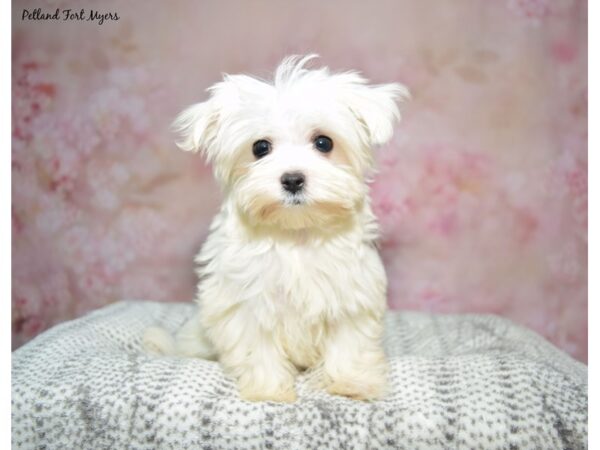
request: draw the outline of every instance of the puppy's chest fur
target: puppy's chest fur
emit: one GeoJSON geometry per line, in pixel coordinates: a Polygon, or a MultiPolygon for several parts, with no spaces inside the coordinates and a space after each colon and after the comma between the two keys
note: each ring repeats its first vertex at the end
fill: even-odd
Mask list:
{"type": "Polygon", "coordinates": [[[305,231],[283,235],[264,233],[244,233],[238,223],[230,223],[235,219],[225,213],[216,219],[212,230],[197,260],[200,264],[199,302],[203,312],[206,327],[210,327],[212,320],[221,320],[223,312],[236,311],[264,332],[275,335],[292,361],[299,365],[312,365],[319,356],[321,344],[329,326],[340,320],[360,313],[364,309],[373,310],[375,304],[383,311],[385,304],[385,275],[377,252],[363,228],[358,226],[328,237],[318,236],[305,231]]]}

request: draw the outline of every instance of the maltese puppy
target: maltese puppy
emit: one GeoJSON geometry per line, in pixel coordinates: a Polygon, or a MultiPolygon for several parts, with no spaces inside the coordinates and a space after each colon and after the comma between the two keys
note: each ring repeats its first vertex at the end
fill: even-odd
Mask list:
{"type": "Polygon", "coordinates": [[[161,328],[152,327],[145,331],[144,346],[155,353],[218,359],[229,374],[236,379],[242,399],[290,402],[296,400],[295,376],[300,369],[319,369],[320,383],[329,393],[365,400],[381,398],[386,388],[387,366],[382,343],[383,317],[386,306],[386,275],[376,247],[378,225],[371,209],[367,180],[373,169],[372,148],[388,141],[400,116],[396,101],[409,96],[406,88],[399,84],[370,85],[356,72],[331,73],[328,68],[309,70],[305,65],[317,55],[286,58],[277,69],[272,83],[243,75],[224,75],[224,80],[209,88],[210,98],[183,111],[173,124],[182,137],[178,144],[183,150],[202,153],[211,164],[224,193],[223,205],[212,223],[209,236],[196,259],[200,281],[197,294],[198,312],[173,336],[161,328]]]}

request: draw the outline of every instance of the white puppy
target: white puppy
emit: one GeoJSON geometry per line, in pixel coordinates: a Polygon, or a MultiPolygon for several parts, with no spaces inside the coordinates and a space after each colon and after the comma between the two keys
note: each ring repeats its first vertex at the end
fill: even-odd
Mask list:
{"type": "Polygon", "coordinates": [[[311,71],[304,66],[316,55],[286,58],[277,69],[273,82],[266,82],[244,75],[229,75],[209,89],[210,98],[183,111],[173,124],[183,137],[178,146],[187,151],[201,151],[213,166],[215,175],[225,191],[223,206],[211,225],[209,237],[195,261],[199,264],[198,313],[173,337],[160,328],[149,328],[143,337],[146,348],[155,352],[204,358],[218,357],[225,369],[237,380],[242,399],[293,402],[296,398],[294,380],[299,369],[320,367],[327,392],[359,399],[375,399],[385,393],[387,366],[381,340],[383,315],[386,307],[386,275],[376,248],[378,225],[371,209],[366,179],[373,168],[372,148],[390,140],[399,112],[395,101],[409,95],[407,89],[400,84],[370,85],[356,72],[332,73],[326,68],[311,71]]]}

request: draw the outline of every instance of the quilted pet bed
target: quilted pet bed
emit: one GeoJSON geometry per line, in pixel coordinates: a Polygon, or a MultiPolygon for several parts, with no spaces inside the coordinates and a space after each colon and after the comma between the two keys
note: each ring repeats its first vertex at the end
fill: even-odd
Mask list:
{"type": "Polygon", "coordinates": [[[587,368],[552,346],[539,336],[504,319],[487,315],[438,315],[410,312],[389,312],[386,318],[385,348],[391,363],[391,390],[384,400],[368,403],[333,396],[311,387],[311,373],[302,374],[297,382],[298,402],[291,404],[242,402],[233,381],[225,375],[217,362],[145,354],[140,342],[145,327],[158,324],[174,331],[192,311],[192,304],[165,304],[149,302],[119,302],[49,330],[12,354],[12,448],[35,449],[358,449],[587,449],[587,368]]]}

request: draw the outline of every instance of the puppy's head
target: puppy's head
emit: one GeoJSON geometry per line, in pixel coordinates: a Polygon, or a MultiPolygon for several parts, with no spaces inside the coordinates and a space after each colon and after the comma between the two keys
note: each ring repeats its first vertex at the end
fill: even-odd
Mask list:
{"type": "Polygon", "coordinates": [[[409,95],[407,89],[400,84],[368,85],[366,80],[355,72],[332,73],[326,68],[311,70],[304,67],[315,55],[286,58],[277,69],[273,82],[266,82],[244,75],[225,75],[224,80],[209,88],[210,98],[183,111],[174,122],[174,128],[182,135],[178,145],[186,151],[201,151],[213,166],[216,177],[244,219],[257,226],[264,225],[293,229],[330,226],[349,219],[359,211],[368,191],[364,180],[373,165],[372,147],[388,142],[392,135],[394,122],[401,118],[395,101],[409,95]]]}

